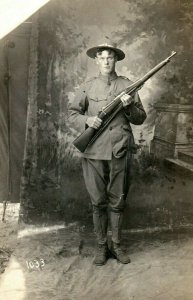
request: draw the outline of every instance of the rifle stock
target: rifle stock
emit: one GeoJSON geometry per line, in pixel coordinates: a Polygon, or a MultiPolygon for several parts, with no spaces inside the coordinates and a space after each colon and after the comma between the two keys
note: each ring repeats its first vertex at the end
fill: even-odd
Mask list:
{"type": "Polygon", "coordinates": [[[81,152],[83,153],[86,149],[89,143],[95,135],[96,131],[97,130],[91,127],[88,127],[84,132],[73,141],[73,145],[81,152]]]}
{"type": "Polygon", "coordinates": [[[125,94],[133,95],[136,91],[142,87],[144,83],[156,73],[164,66],[165,66],[176,53],[176,52],[173,51],[169,57],[168,57],[157,65],[147,73],[144,76],[133,83],[120,93],[116,96],[114,100],[104,107],[98,113],[98,117],[103,121],[101,126],[97,129],[96,129],[89,127],[79,136],[73,141],[73,144],[79,151],[83,153],[89,145],[90,145],[94,142],[107,126],[120,110],[122,107],[121,97],[125,94]]]}

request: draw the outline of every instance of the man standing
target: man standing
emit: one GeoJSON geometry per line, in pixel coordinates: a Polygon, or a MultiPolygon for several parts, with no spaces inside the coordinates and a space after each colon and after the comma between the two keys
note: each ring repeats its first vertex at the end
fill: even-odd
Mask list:
{"type": "MultiPolygon", "coordinates": [[[[110,123],[92,145],[88,146],[86,150],[82,155],[82,164],[85,183],[90,196],[93,208],[93,221],[98,243],[97,252],[94,260],[94,264],[99,265],[104,265],[108,259],[109,251],[119,261],[125,264],[130,262],[129,255],[122,251],[121,244],[121,227],[126,198],[128,191],[128,184],[129,158],[132,152],[134,145],[134,140],[130,123],[137,125],[143,124],[146,115],[137,92],[134,97],[127,95],[121,97],[123,108],[110,123]],[[112,241],[110,249],[108,249],[107,238],[108,216],[107,210],[108,206],[110,213],[110,220],[112,232],[112,241]]],[[[101,125],[102,121],[97,116],[98,111],[113,100],[115,96],[131,84],[130,80],[122,76],[117,76],[115,69],[116,62],[124,59],[125,55],[123,51],[111,43],[107,43],[88,49],[87,54],[90,58],[95,59],[99,69],[99,75],[85,82],[78,91],[73,102],[69,108],[69,120],[74,128],[81,133],[89,126],[98,129],[101,125]]]]}

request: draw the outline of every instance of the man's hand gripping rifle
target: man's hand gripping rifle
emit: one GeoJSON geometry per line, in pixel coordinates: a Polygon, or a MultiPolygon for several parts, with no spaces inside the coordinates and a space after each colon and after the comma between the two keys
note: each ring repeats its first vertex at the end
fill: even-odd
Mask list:
{"type": "Polygon", "coordinates": [[[104,130],[112,120],[123,107],[123,104],[121,100],[121,97],[126,94],[132,96],[143,86],[145,82],[161,69],[161,68],[165,66],[176,53],[176,52],[173,51],[170,56],[161,62],[152,69],[140,79],[139,79],[133,83],[124,90],[113,99],[109,104],[104,107],[99,111],[97,115],[102,121],[102,122],[101,126],[97,129],[90,127],[89,127],[79,136],[74,140],[73,144],[80,152],[84,152],[88,146],[92,144],[104,130]]]}

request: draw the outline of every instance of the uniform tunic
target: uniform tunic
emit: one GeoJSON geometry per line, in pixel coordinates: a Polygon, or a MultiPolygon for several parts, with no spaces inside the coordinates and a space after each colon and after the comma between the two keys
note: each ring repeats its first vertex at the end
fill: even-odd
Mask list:
{"type": "MultiPolygon", "coordinates": [[[[129,150],[133,151],[134,141],[130,123],[137,125],[142,124],[146,117],[146,115],[139,97],[137,93],[135,95],[135,102],[129,106],[120,111],[98,138],[95,141],[92,145],[90,145],[82,155],[85,158],[100,160],[112,160],[112,154],[117,158],[122,157],[129,150]]],[[[132,83],[130,80],[122,76],[118,76],[115,72],[109,76],[100,75],[90,79],[83,84],[76,94],[73,102],[69,108],[69,120],[74,128],[78,130],[81,133],[85,131],[87,118],[91,116],[96,116],[99,110],[110,102],[122,91],[132,83]]]]}
{"type": "MultiPolygon", "coordinates": [[[[128,156],[134,146],[134,141],[130,123],[137,124],[142,124],[146,117],[146,115],[137,92],[134,97],[134,103],[127,107],[124,107],[116,116],[93,144],[87,147],[86,151],[82,154],[83,158],[82,160],[83,172],[86,186],[91,198],[92,203],[95,214],[100,214],[109,205],[111,211],[120,212],[124,209],[126,196],[128,191],[128,156]]],[[[104,106],[111,102],[116,96],[132,83],[127,77],[118,76],[115,72],[109,76],[100,75],[85,82],[78,91],[73,102],[69,108],[69,120],[74,128],[80,133],[84,132],[87,126],[86,123],[88,117],[97,115],[98,111],[104,106]]]]}

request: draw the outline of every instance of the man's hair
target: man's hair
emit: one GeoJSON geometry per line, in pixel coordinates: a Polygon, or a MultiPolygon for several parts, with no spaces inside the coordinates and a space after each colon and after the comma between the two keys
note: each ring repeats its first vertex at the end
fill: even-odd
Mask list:
{"type": "Polygon", "coordinates": [[[116,53],[113,49],[105,48],[106,47],[97,49],[95,56],[96,57],[100,56],[105,49],[107,51],[109,55],[113,53],[115,58],[116,56],[117,58],[117,54],[116,53]]]}

